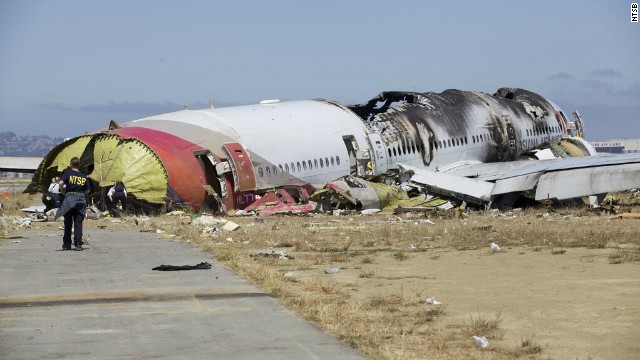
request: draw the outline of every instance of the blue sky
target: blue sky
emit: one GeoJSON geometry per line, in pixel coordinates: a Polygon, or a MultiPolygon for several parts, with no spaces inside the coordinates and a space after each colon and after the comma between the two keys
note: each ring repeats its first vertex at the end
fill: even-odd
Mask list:
{"type": "Polygon", "coordinates": [[[587,136],[591,141],[613,138],[640,138],[640,23],[630,23],[630,1],[598,1],[336,1],[71,1],[0,0],[0,131],[12,131],[22,135],[74,136],[106,127],[111,119],[123,122],[178,109],[206,107],[209,98],[218,106],[253,103],[263,99],[292,99],[329,98],[348,104],[361,103],[384,90],[439,91],[451,88],[492,92],[503,86],[519,87],[535,91],[559,104],[567,112],[579,109],[587,125],[587,136]]]}

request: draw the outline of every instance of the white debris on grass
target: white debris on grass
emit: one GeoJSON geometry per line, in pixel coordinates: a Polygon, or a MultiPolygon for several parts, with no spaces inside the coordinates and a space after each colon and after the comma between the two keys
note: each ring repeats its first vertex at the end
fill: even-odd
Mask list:
{"type": "Polygon", "coordinates": [[[375,214],[381,211],[380,209],[365,209],[360,212],[363,216],[375,214]]]}
{"type": "Polygon", "coordinates": [[[223,230],[230,232],[234,231],[240,228],[240,225],[232,221],[227,220],[218,218],[208,215],[204,215],[194,219],[191,223],[192,226],[198,226],[206,228],[219,227],[223,230]]]}
{"type": "Polygon", "coordinates": [[[487,338],[483,336],[478,336],[474,335],[472,337],[476,345],[481,348],[486,348],[489,346],[489,342],[487,338]]]}
{"type": "Polygon", "coordinates": [[[491,248],[493,252],[497,252],[501,251],[501,248],[494,242],[493,241],[490,245],[491,248]]]}
{"type": "Polygon", "coordinates": [[[325,271],[326,274],[334,274],[339,272],[340,270],[340,268],[336,267],[328,267],[330,268],[326,268],[325,271]]]}
{"type": "Polygon", "coordinates": [[[425,302],[430,305],[439,305],[443,303],[439,301],[434,298],[427,298],[425,302]]]}
{"type": "Polygon", "coordinates": [[[240,224],[239,226],[237,223],[230,221],[227,222],[227,223],[223,225],[222,229],[226,231],[231,232],[236,230],[240,228],[240,224]]]}

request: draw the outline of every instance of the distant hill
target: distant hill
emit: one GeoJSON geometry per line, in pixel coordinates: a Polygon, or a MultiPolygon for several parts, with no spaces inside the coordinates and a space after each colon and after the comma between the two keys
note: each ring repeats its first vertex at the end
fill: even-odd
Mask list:
{"type": "Polygon", "coordinates": [[[40,157],[44,156],[55,146],[63,142],[65,138],[59,137],[55,137],[53,138],[46,135],[30,136],[18,136],[12,132],[0,132],[0,156],[19,156],[40,157]]]}

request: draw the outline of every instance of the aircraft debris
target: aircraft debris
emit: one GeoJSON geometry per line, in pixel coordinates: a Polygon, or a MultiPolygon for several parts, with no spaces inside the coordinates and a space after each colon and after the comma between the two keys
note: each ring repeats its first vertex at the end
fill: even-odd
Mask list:
{"type": "Polygon", "coordinates": [[[236,230],[240,228],[240,225],[232,221],[228,221],[223,225],[222,229],[228,232],[231,232],[236,230]]]}
{"type": "Polygon", "coordinates": [[[299,204],[293,196],[285,189],[277,189],[276,191],[267,193],[265,194],[245,208],[243,211],[247,213],[255,212],[260,216],[268,216],[274,214],[302,214],[315,211],[317,207],[317,203],[310,201],[304,204],[299,204]]]}
{"type": "Polygon", "coordinates": [[[340,268],[336,267],[329,267],[324,270],[325,274],[334,274],[340,272],[340,268]]]}
{"type": "Polygon", "coordinates": [[[228,220],[217,218],[210,215],[202,215],[192,220],[191,225],[196,226],[221,226],[225,225],[228,221],[228,220]]]}
{"type": "Polygon", "coordinates": [[[430,305],[439,305],[443,303],[439,301],[434,298],[427,298],[425,302],[430,305]]]}
{"type": "Polygon", "coordinates": [[[501,248],[494,242],[493,241],[490,245],[490,249],[491,248],[493,252],[500,252],[501,250],[501,248]]]}
{"type": "Polygon", "coordinates": [[[484,336],[479,336],[473,335],[472,338],[477,346],[483,349],[488,347],[489,346],[489,342],[487,338],[484,336]]]}
{"type": "Polygon", "coordinates": [[[274,258],[288,260],[292,260],[295,258],[288,254],[284,251],[277,251],[273,250],[270,252],[262,252],[252,253],[251,252],[250,257],[258,258],[263,257],[270,258],[274,258]]]}

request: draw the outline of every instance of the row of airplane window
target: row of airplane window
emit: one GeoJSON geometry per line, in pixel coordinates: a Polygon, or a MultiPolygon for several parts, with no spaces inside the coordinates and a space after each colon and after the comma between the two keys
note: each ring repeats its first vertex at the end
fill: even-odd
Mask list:
{"type": "MultiPolygon", "coordinates": [[[[404,142],[402,146],[387,148],[389,157],[395,157],[418,152],[424,152],[421,144],[416,145],[411,140],[404,142]]],[[[464,145],[468,145],[468,137],[463,137],[441,140],[434,144],[435,150],[464,145]]],[[[548,134],[552,132],[560,132],[561,130],[559,126],[542,127],[536,131],[535,129],[526,129],[527,136],[531,136],[543,134],[548,134]]],[[[473,144],[488,141],[490,136],[488,132],[483,134],[475,135],[471,136],[473,144]]],[[[322,162],[320,162],[320,163],[322,167],[322,162]]],[[[289,171],[285,169],[287,173],[289,171]]]]}
{"type": "Polygon", "coordinates": [[[527,129],[526,132],[527,136],[535,136],[545,134],[556,133],[560,133],[561,131],[560,127],[558,126],[548,126],[546,127],[542,127],[531,129],[527,129]]]}
{"type": "Polygon", "coordinates": [[[271,176],[275,176],[279,174],[300,172],[310,170],[340,165],[341,161],[339,157],[340,156],[320,158],[312,160],[294,162],[283,164],[268,166],[262,167],[258,167],[258,177],[271,176]]]}

